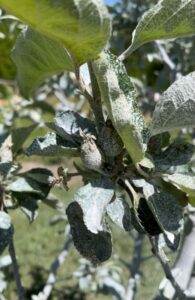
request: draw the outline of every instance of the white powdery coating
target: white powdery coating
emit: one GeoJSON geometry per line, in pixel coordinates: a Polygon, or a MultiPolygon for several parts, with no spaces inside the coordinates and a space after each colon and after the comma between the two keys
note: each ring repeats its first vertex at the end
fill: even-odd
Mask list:
{"type": "Polygon", "coordinates": [[[6,230],[10,228],[11,224],[11,217],[6,213],[4,211],[0,211],[0,229],[4,229],[6,230]]]}
{"type": "Polygon", "coordinates": [[[171,85],[166,92],[164,92],[154,111],[152,123],[151,128],[151,136],[155,135],[162,132],[168,131],[175,128],[187,127],[191,127],[195,126],[195,71],[186,76],[181,78],[171,85]]]}

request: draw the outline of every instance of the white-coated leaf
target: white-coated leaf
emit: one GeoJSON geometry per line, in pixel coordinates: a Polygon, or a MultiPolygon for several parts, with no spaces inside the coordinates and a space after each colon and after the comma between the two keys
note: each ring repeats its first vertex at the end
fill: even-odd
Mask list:
{"type": "Polygon", "coordinates": [[[195,34],[195,4],[194,0],[161,0],[143,15],[136,28],[133,35],[132,43],[130,49],[129,49],[131,53],[144,44],[151,41],[162,39],[178,38],[181,37],[191,36],[195,34]]]}
{"type": "Polygon", "coordinates": [[[8,214],[3,211],[0,211],[0,229],[9,229],[11,225],[11,218],[8,214]]]}
{"type": "Polygon", "coordinates": [[[102,52],[97,60],[93,62],[93,69],[98,82],[103,100],[112,123],[122,140],[129,154],[134,162],[137,163],[143,159],[146,148],[147,132],[143,116],[142,115],[137,106],[136,99],[136,91],[126,71],[125,67],[121,61],[117,59],[117,57],[108,52],[102,52]]]}
{"type": "Polygon", "coordinates": [[[110,37],[111,22],[105,5],[102,0],[70,0],[66,1],[62,0],[43,0],[39,1],[35,0],[20,0],[16,2],[15,0],[0,0],[0,6],[26,23],[38,31],[41,32],[54,39],[66,47],[72,56],[76,59],[79,64],[95,58],[97,54],[101,52],[110,37]]]}
{"type": "Polygon", "coordinates": [[[95,180],[85,186],[80,188],[74,197],[74,201],[78,202],[83,212],[83,216],[84,222],[88,230],[96,234],[100,231],[104,231],[104,217],[106,210],[107,205],[108,205],[114,195],[113,184],[109,179],[104,178],[101,180],[95,180]]]}
{"type": "Polygon", "coordinates": [[[9,215],[3,211],[0,211],[0,255],[1,255],[3,251],[4,251],[8,244],[11,237],[12,237],[13,231],[13,226],[11,224],[11,219],[9,215]]]}
{"type": "Polygon", "coordinates": [[[156,106],[153,116],[151,127],[151,136],[155,135],[159,133],[171,130],[175,128],[190,127],[195,127],[195,83],[194,85],[195,79],[195,72],[193,72],[183,77],[182,77],[172,84],[162,95],[159,101],[156,106]]]}
{"type": "Polygon", "coordinates": [[[78,202],[74,201],[68,206],[66,211],[68,218],[74,243],[75,246],[80,253],[95,264],[102,262],[106,260],[111,256],[112,250],[111,235],[108,228],[104,223],[104,230],[100,231],[96,234],[88,230],[84,222],[84,218],[83,211],[81,207],[78,202]]]}
{"type": "Polygon", "coordinates": [[[118,198],[120,197],[116,197],[107,207],[106,211],[108,215],[115,224],[126,231],[128,231],[132,230],[131,212],[130,208],[128,204],[125,200],[124,197],[118,198]]]}
{"type": "Polygon", "coordinates": [[[35,88],[42,83],[44,79],[51,76],[64,71],[74,71],[74,67],[69,54],[65,48],[57,42],[41,33],[30,28],[26,28],[19,36],[17,40],[14,48],[12,52],[12,58],[17,68],[17,79],[20,89],[21,93],[27,98],[35,88]]]}

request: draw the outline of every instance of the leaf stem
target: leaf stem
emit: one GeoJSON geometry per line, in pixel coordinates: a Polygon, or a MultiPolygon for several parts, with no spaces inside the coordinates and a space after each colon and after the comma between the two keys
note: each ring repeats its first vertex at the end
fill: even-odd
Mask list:
{"type": "Polygon", "coordinates": [[[9,253],[12,261],[13,271],[14,276],[16,284],[18,297],[19,300],[25,300],[24,295],[24,290],[22,285],[20,276],[19,271],[18,265],[16,257],[15,248],[13,238],[12,236],[9,241],[9,253]]]}
{"type": "Polygon", "coordinates": [[[132,44],[117,58],[122,61],[123,61],[129,57],[136,49],[137,48],[133,46],[132,48],[132,44]]]}

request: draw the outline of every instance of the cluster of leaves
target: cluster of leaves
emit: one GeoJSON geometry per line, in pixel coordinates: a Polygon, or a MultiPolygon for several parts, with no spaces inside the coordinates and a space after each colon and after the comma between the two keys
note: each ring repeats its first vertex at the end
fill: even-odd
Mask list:
{"type": "MultiPolygon", "coordinates": [[[[171,85],[162,95],[154,111],[151,124],[148,128],[137,106],[136,90],[126,71],[122,61],[134,51],[146,43],[159,39],[168,39],[194,35],[194,1],[174,1],[162,0],[143,15],[133,34],[131,46],[119,58],[104,49],[110,37],[111,23],[107,9],[100,0],[94,1],[89,0],[71,1],[66,6],[62,0],[52,2],[44,1],[35,4],[33,0],[23,0],[16,6],[14,1],[0,0],[0,5],[29,25],[19,36],[12,54],[18,73],[17,77],[21,93],[28,98],[42,81],[49,76],[64,71],[74,72],[81,90],[88,100],[95,116],[93,121],[71,111],[60,111],[53,122],[46,125],[53,131],[43,137],[36,138],[26,151],[26,155],[45,155],[80,157],[82,163],[76,166],[86,185],[78,190],[73,201],[66,210],[74,242],[80,253],[95,264],[106,260],[111,256],[112,250],[111,234],[107,221],[107,215],[118,225],[128,232],[133,228],[150,236],[163,234],[169,247],[176,249],[183,223],[183,206],[195,202],[195,176],[193,172],[194,154],[195,146],[182,140],[173,140],[167,132],[177,128],[191,127],[195,125],[194,117],[195,107],[194,97],[195,93],[194,82],[195,76],[194,72],[182,77],[171,85]],[[85,85],[80,73],[80,65],[87,62],[91,85],[85,85]]],[[[48,171],[39,169],[22,174],[6,188],[25,210],[26,202],[30,203],[31,199],[43,200],[47,197],[50,187],[48,180],[52,174],[48,171]]],[[[2,143],[2,147],[8,146],[6,138],[2,143]]],[[[63,180],[67,180],[67,174],[62,172],[63,180]]],[[[1,163],[12,163],[12,158],[1,163]]],[[[5,181],[10,172],[5,174],[5,181]]]]}
{"type": "Polygon", "coordinates": [[[34,168],[26,172],[22,171],[22,166],[19,157],[22,157],[24,151],[23,147],[33,133],[38,128],[38,124],[34,115],[38,116],[40,114],[33,114],[34,108],[32,103],[23,103],[15,96],[0,111],[0,115],[2,122],[0,129],[0,178],[1,182],[0,187],[0,253],[3,252],[12,237],[14,230],[10,217],[8,213],[10,209],[20,208],[23,213],[27,216],[30,222],[34,221],[38,213],[38,204],[40,200],[44,203],[55,208],[58,206],[58,201],[50,196],[49,195],[54,178],[53,174],[50,170],[43,168],[34,168]]]}

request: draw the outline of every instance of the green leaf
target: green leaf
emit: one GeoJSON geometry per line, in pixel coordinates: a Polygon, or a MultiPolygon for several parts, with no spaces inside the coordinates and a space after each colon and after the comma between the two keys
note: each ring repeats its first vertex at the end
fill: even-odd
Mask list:
{"type": "Polygon", "coordinates": [[[26,127],[17,128],[12,130],[12,139],[13,145],[12,149],[13,153],[17,153],[18,150],[21,149],[24,143],[32,132],[37,126],[37,124],[36,124],[26,127]]]}
{"type": "Polygon", "coordinates": [[[166,179],[170,182],[183,191],[193,197],[195,196],[195,174],[184,174],[174,173],[176,174],[168,175],[164,175],[163,179],[164,178],[166,179]]]}
{"type": "Polygon", "coordinates": [[[65,112],[60,112],[56,115],[54,123],[47,123],[47,126],[52,129],[56,131],[57,134],[66,140],[67,139],[74,143],[76,144],[74,145],[80,145],[83,140],[79,133],[79,129],[81,129],[85,134],[89,133],[96,136],[97,134],[95,127],[95,125],[92,121],[88,119],[83,117],[77,113],[72,111],[63,111],[65,112]]]}
{"type": "Polygon", "coordinates": [[[106,8],[102,0],[73,0],[65,1],[61,0],[53,1],[43,0],[39,1],[31,0],[21,0],[16,4],[15,0],[0,0],[0,6],[26,23],[36,30],[49,36],[65,46],[71,55],[76,59],[79,64],[95,58],[97,54],[101,52],[110,37],[111,25],[110,19],[106,8]]]}
{"type": "Polygon", "coordinates": [[[62,138],[54,133],[50,133],[43,137],[36,138],[31,145],[27,148],[25,152],[27,156],[35,155],[44,156],[78,156],[79,152],[76,146],[72,142],[63,140],[62,138]]]}
{"type": "Polygon", "coordinates": [[[189,198],[189,202],[194,208],[195,206],[195,196],[193,197],[194,196],[190,197],[189,198]]]}
{"type": "Polygon", "coordinates": [[[131,211],[127,202],[125,201],[124,197],[118,198],[120,197],[116,197],[107,207],[106,211],[108,215],[115,224],[126,231],[128,231],[132,230],[131,211]]]}
{"type": "Polygon", "coordinates": [[[167,91],[164,92],[161,98],[156,106],[153,116],[151,127],[151,136],[155,135],[159,133],[172,130],[172,129],[185,127],[187,128],[195,126],[195,117],[194,119],[195,111],[195,87],[194,83],[195,79],[195,71],[186,76],[182,77],[175,82],[169,87],[167,91]]]}
{"type": "Polygon", "coordinates": [[[167,39],[178,38],[182,37],[191,36],[195,34],[195,21],[194,16],[195,4],[194,0],[161,0],[154,6],[143,15],[136,28],[133,34],[132,43],[129,50],[131,53],[144,44],[151,41],[163,39],[167,39]]]}
{"type": "Polygon", "coordinates": [[[125,146],[133,161],[136,163],[142,160],[146,149],[147,131],[143,117],[137,106],[136,99],[136,92],[123,64],[113,55],[108,52],[100,53],[99,59],[93,62],[93,67],[101,92],[102,98],[107,109],[108,115],[111,120],[113,125],[123,141],[125,146]]]}
{"type": "Polygon", "coordinates": [[[21,92],[24,97],[29,97],[32,91],[42,83],[46,78],[58,73],[65,71],[73,71],[74,69],[73,63],[66,49],[57,42],[41,33],[30,28],[26,28],[19,36],[17,40],[14,48],[12,52],[12,58],[15,63],[17,67],[17,79],[21,92]]]}

